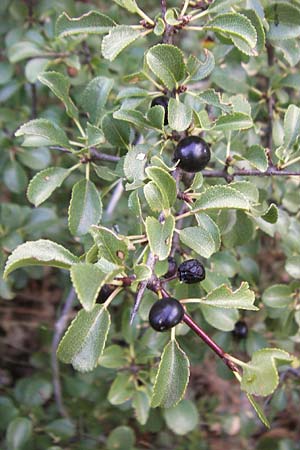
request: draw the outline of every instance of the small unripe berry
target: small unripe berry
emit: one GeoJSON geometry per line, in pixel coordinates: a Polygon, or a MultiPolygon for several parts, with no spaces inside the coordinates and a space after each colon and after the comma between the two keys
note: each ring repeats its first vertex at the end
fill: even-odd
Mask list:
{"type": "Polygon", "coordinates": [[[108,284],[104,284],[101,288],[96,301],[98,303],[104,303],[112,293],[115,289],[115,286],[110,285],[108,284]]]}
{"type": "Polygon", "coordinates": [[[203,281],[205,278],[205,269],[201,262],[199,260],[195,259],[191,259],[185,261],[179,265],[178,270],[178,276],[179,280],[185,283],[190,284],[197,283],[203,281]]]}
{"type": "Polygon", "coordinates": [[[241,321],[236,322],[236,323],[232,332],[234,337],[241,339],[246,338],[248,333],[248,327],[245,321],[239,320],[241,321]]]}
{"type": "Polygon", "coordinates": [[[178,167],[187,172],[198,172],[205,168],[210,160],[211,154],[209,145],[201,138],[197,136],[190,136],[180,140],[175,150],[174,155],[173,161],[175,162],[179,161],[178,163],[178,167]]]}
{"type": "Polygon", "coordinates": [[[172,277],[176,274],[177,268],[177,266],[175,258],[170,256],[169,258],[168,256],[168,270],[163,276],[163,278],[168,278],[172,277]]]}
{"type": "Polygon", "coordinates": [[[166,331],[180,323],[183,318],[184,314],[184,309],[180,302],[177,299],[170,297],[160,300],[156,301],[151,308],[149,314],[149,322],[152,328],[159,332],[166,331]]]}
{"type": "Polygon", "coordinates": [[[155,98],[154,98],[151,103],[151,107],[156,106],[158,105],[163,107],[165,112],[164,121],[164,125],[167,125],[168,123],[168,104],[169,100],[167,96],[160,96],[155,98]]]}

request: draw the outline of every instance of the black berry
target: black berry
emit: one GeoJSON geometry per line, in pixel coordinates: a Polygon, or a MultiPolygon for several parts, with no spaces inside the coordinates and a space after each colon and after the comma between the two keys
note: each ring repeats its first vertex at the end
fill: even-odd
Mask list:
{"type": "Polygon", "coordinates": [[[248,333],[248,327],[246,323],[247,322],[241,321],[236,322],[236,323],[232,332],[234,337],[241,339],[246,338],[248,333]]]}
{"type": "Polygon", "coordinates": [[[190,136],[180,140],[175,150],[173,160],[175,162],[179,161],[178,166],[182,169],[187,172],[198,172],[205,168],[210,160],[211,154],[209,145],[201,138],[197,136],[190,136]]]}
{"type": "Polygon", "coordinates": [[[111,285],[107,284],[104,284],[100,290],[96,302],[99,303],[104,303],[112,293],[115,289],[115,287],[111,285]]]}
{"type": "Polygon", "coordinates": [[[151,103],[151,107],[156,106],[158,105],[163,107],[165,111],[164,121],[164,125],[167,125],[168,123],[168,104],[169,100],[167,96],[160,96],[155,98],[154,98],[151,103]]]}
{"type": "Polygon", "coordinates": [[[172,277],[176,274],[177,268],[177,266],[175,258],[170,256],[169,258],[168,256],[168,270],[163,276],[164,278],[168,278],[172,277]]]}
{"type": "Polygon", "coordinates": [[[185,283],[190,284],[200,282],[204,280],[205,278],[205,269],[201,262],[199,260],[195,259],[191,259],[185,261],[179,265],[178,270],[178,276],[179,280],[185,283]]]}
{"type": "Polygon", "coordinates": [[[152,327],[157,331],[161,332],[166,331],[171,328],[180,323],[184,315],[184,309],[180,302],[176,298],[168,297],[170,298],[165,298],[154,303],[150,310],[149,315],[149,322],[152,327]]]}

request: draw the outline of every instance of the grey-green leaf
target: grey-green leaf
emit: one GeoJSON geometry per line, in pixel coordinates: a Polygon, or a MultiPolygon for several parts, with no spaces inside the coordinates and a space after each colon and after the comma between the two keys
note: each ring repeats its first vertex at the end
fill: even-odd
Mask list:
{"type": "Polygon", "coordinates": [[[104,34],[108,32],[115,24],[115,23],[111,18],[96,11],[91,11],[81,16],[76,18],[70,18],[67,13],[63,12],[58,18],[56,24],[56,34],[60,37],[65,37],[80,34],[104,34]]]}
{"type": "Polygon", "coordinates": [[[77,108],[74,104],[69,95],[70,83],[69,79],[65,76],[60,73],[52,71],[48,71],[50,72],[45,72],[41,73],[38,77],[39,81],[50,88],[53,93],[64,103],[66,110],[67,114],[72,118],[78,118],[78,112],[77,108]]]}
{"type": "Polygon", "coordinates": [[[60,186],[70,173],[69,169],[65,169],[60,167],[50,167],[43,170],[35,175],[30,182],[28,187],[27,194],[28,200],[32,203],[37,207],[50,197],[56,188],[60,186]]]}
{"type": "Polygon", "coordinates": [[[237,190],[227,186],[213,186],[206,189],[201,195],[196,202],[194,206],[195,212],[216,209],[234,209],[249,210],[249,203],[246,197],[241,193],[237,190]]]}
{"type": "Polygon", "coordinates": [[[46,119],[35,119],[26,123],[19,128],[15,133],[16,136],[23,136],[33,138],[30,143],[30,146],[34,146],[51,145],[56,145],[64,147],[69,147],[69,142],[67,137],[63,129],[53,122],[46,119]]]}
{"type": "Polygon", "coordinates": [[[78,258],[62,246],[54,242],[47,240],[41,239],[37,241],[29,241],[17,247],[12,253],[7,260],[4,273],[4,277],[7,277],[10,273],[18,268],[30,265],[36,265],[49,266],[67,269],[73,264],[78,262],[78,258]]]}
{"type": "Polygon", "coordinates": [[[110,325],[110,316],[106,308],[97,304],[92,311],[88,312],[84,310],[80,311],[72,322],[59,345],[57,353],[59,359],[65,363],[71,363],[76,370],[84,372],[92,370],[98,365],[98,361],[103,351],[110,325]]]}
{"type": "Polygon", "coordinates": [[[180,231],[180,241],[201,256],[208,258],[216,251],[215,241],[207,229],[200,225],[199,226],[187,227],[180,231]]]}
{"type": "Polygon", "coordinates": [[[140,37],[141,37],[140,31],[133,29],[129,26],[125,25],[120,25],[112,28],[108,35],[105,36],[102,42],[102,53],[105,58],[112,61],[128,46],[140,37]]]}
{"type": "Polygon", "coordinates": [[[69,209],[69,229],[74,236],[80,236],[86,234],[92,225],[97,225],[101,219],[102,213],[102,205],[101,198],[94,183],[89,180],[82,179],[73,186],[72,192],[72,196],[69,209]]]}
{"type": "Polygon", "coordinates": [[[88,83],[80,97],[80,103],[82,107],[89,115],[89,119],[92,124],[98,126],[102,117],[105,105],[108,99],[110,93],[113,87],[114,81],[108,77],[99,76],[94,78],[88,83]]]}
{"type": "Polygon", "coordinates": [[[148,216],[146,219],[146,231],[151,251],[157,256],[159,260],[163,260],[167,258],[170,252],[175,224],[175,220],[173,216],[169,216],[165,218],[164,222],[160,222],[153,217],[148,216]]]}
{"type": "Polygon", "coordinates": [[[170,90],[176,87],[178,82],[184,77],[185,73],[185,66],[182,53],[179,48],[172,45],[166,44],[159,44],[150,48],[146,55],[146,61],[151,70],[166,87],[170,90]]]}
{"type": "Polygon", "coordinates": [[[175,340],[171,340],[166,346],[161,357],[160,365],[159,366],[156,377],[151,402],[151,406],[154,407],[160,406],[166,408],[174,407],[182,398],[185,392],[189,378],[189,361],[186,355],[175,340]]]}
{"type": "Polygon", "coordinates": [[[95,303],[101,287],[104,283],[107,275],[100,270],[96,265],[89,263],[82,263],[72,264],[70,272],[72,283],[75,289],[80,302],[86,311],[91,311],[95,305],[95,303]]]}
{"type": "Polygon", "coordinates": [[[192,119],[192,114],[193,112],[190,106],[183,103],[178,99],[170,98],[168,105],[168,122],[171,128],[179,132],[186,130],[190,126],[192,119]]]}

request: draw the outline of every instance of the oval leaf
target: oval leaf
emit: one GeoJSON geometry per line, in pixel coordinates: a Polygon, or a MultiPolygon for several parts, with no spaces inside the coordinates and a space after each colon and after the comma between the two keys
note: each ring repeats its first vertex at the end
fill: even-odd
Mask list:
{"type": "Polygon", "coordinates": [[[154,407],[160,406],[166,408],[174,407],[182,398],[185,392],[189,378],[189,361],[186,355],[175,340],[171,340],[166,346],[161,357],[160,365],[159,366],[156,377],[151,402],[151,406],[154,407]]]}
{"type": "Polygon", "coordinates": [[[66,179],[70,172],[69,170],[59,167],[50,167],[35,175],[30,182],[28,187],[27,194],[28,200],[36,206],[36,207],[43,203],[47,199],[48,199],[57,187],[60,187],[64,180],[66,179]]]}

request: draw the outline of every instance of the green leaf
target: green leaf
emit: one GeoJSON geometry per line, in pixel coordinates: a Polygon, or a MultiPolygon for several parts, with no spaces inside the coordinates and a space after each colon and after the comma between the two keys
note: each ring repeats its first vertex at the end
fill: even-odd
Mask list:
{"type": "MultiPolygon", "coordinates": [[[[130,450],[134,448],[135,440],[135,435],[133,430],[127,426],[119,426],[113,430],[109,435],[107,439],[106,446],[107,450],[130,450]]],[[[117,0],[118,3],[121,0],[117,0]]],[[[125,1],[129,3],[128,0],[125,1]]]]}
{"type": "Polygon", "coordinates": [[[200,213],[195,215],[196,220],[199,226],[203,227],[210,235],[214,242],[215,246],[215,251],[219,250],[221,243],[221,239],[219,227],[216,224],[211,218],[210,216],[204,213],[200,213]]]}
{"type": "Polygon", "coordinates": [[[28,187],[27,194],[28,200],[32,203],[37,207],[50,197],[56,188],[60,187],[61,185],[70,173],[69,169],[65,169],[60,167],[50,167],[43,170],[35,175],[30,182],[28,187]]]}
{"type": "Polygon", "coordinates": [[[254,9],[248,9],[243,11],[243,15],[245,15],[251,22],[254,27],[255,27],[257,35],[257,42],[255,50],[256,50],[256,54],[258,54],[262,53],[265,49],[265,33],[262,21],[258,14],[257,13],[254,9]]]}
{"type": "Polygon", "coordinates": [[[146,172],[147,176],[153,181],[161,192],[165,201],[166,199],[164,208],[168,208],[172,206],[176,202],[177,194],[176,183],[174,179],[167,171],[160,167],[147,167],[146,172]]]}
{"type": "Polygon", "coordinates": [[[135,189],[143,185],[143,181],[145,178],[145,174],[144,169],[147,161],[147,157],[148,147],[144,145],[138,145],[131,148],[127,153],[124,160],[124,164],[123,168],[125,176],[131,182],[126,184],[126,189],[128,190],[135,189]]]}
{"type": "Polygon", "coordinates": [[[258,145],[253,145],[246,151],[245,155],[245,159],[247,159],[253,167],[263,172],[267,170],[268,166],[268,157],[267,159],[266,151],[262,146],[258,145]]]}
{"type": "Polygon", "coordinates": [[[294,144],[300,133],[300,108],[294,105],[289,105],[284,118],[284,144],[286,148],[289,148],[294,144]]]}
{"type": "Polygon", "coordinates": [[[30,146],[36,146],[38,147],[43,145],[47,146],[52,145],[56,145],[69,148],[69,142],[67,137],[64,131],[56,124],[46,119],[35,119],[26,123],[19,128],[15,133],[16,136],[24,136],[32,138],[35,138],[30,141],[30,146]]]}
{"type": "Polygon", "coordinates": [[[165,218],[164,222],[160,222],[153,217],[148,216],[146,219],[146,231],[151,251],[157,256],[159,260],[163,260],[167,258],[170,252],[175,224],[175,220],[173,216],[169,216],[165,218]]]}
{"type": "Polygon", "coordinates": [[[269,29],[267,35],[268,39],[279,40],[284,40],[297,38],[300,34],[300,12],[299,8],[293,5],[288,2],[277,2],[273,4],[266,7],[265,11],[266,19],[269,24],[269,29]]]}
{"type": "Polygon", "coordinates": [[[17,42],[10,46],[8,52],[8,58],[10,62],[10,63],[14,64],[18,62],[28,58],[32,58],[40,56],[45,56],[45,50],[39,47],[37,43],[29,41],[20,41],[22,42],[17,42]]]}
{"type": "Polygon", "coordinates": [[[175,433],[175,434],[183,436],[189,433],[196,428],[199,422],[199,414],[197,409],[194,403],[190,400],[184,399],[174,407],[169,409],[164,409],[164,417],[166,421],[167,427],[175,433]]]}
{"type": "Polygon", "coordinates": [[[6,441],[7,447],[11,450],[21,450],[31,437],[33,428],[32,421],[25,417],[17,417],[10,423],[7,429],[6,436],[6,441]]]}
{"type": "Polygon", "coordinates": [[[134,13],[136,12],[138,8],[135,0],[113,0],[115,3],[129,11],[129,12],[134,13]]]}
{"type": "Polygon", "coordinates": [[[101,271],[98,267],[93,264],[89,263],[78,263],[72,265],[70,272],[72,283],[74,287],[80,302],[86,311],[91,311],[95,305],[95,303],[101,287],[106,281],[107,275],[101,271]]]}
{"type": "Polygon", "coordinates": [[[80,103],[82,107],[89,115],[89,119],[92,124],[98,126],[102,117],[105,105],[108,99],[110,93],[113,87],[114,81],[108,77],[99,76],[94,78],[88,83],[80,97],[80,103]]]}
{"type": "Polygon", "coordinates": [[[186,66],[186,69],[189,75],[189,81],[199,81],[209,76],[213,70],[215,66],[215,61],[213,53],[206,49],[203,49],[203,51],[200,55],[199,59],[192,55],[189,56],[186,66]]]}
{"type": "Polygon", "coordinates": [[[216,288],[212,291],[205,297],[201,299],[197,298],[192,298],[188,300],[192,303],[198,303],[221,308],[253,310],[255,311],[260,309],[254,306],[255,296],[253,291],[250,291],[249,286],[247,282],[242,282],[241,286],[237,289],[233,290],[228,286],[224,284],[216,288]]]}
{"type": "MultiPolygon", "coordinates": [[[[64,440],[69,439],[75,436],[76,434],[76,426],[68,419],[57,419],[53,421],[52,421],[45,426],[45,431],[51,435],[52,439],[58,439],[56,440],[66,439],[64,440]]],[[[50,449],[48,448],[47,450],[51,450],[51,447],[50,449]]],[[[57,448],[55,447],[54,446],[54,450],[57,448]]]]}
{"type": "Polygon", "coordinates": [[[214,0],[209,6],[208,11],[211,13],[215,13],[219,11],[223,11],[225,9],[230,9],[231,6],[235,6],[239,4],[243,0],[214,0]]]}
{"type": "Polygon", "coordinates": [[[193,112],[190,106],[183,103],[178,99],[170,98],[168,105],[168,122],[170,127],[174,130],[180,132],[186,130],[190,126],[192,119],[192,114],[193,112]]]}
{"type": "Polygon", "coordinates": [[[234,209],[249,210],[249,204],[247,198],[237,190],[227,186],[211,186],[205,190],[194,204],[194,212],[203,211],[217,209],[234,209]]]}
{"type": "Polygon", "coordinates": [[[30,83],[34,83],[38,81],[38,76],[45,71],[51,59],[43,58],[37,58],[36,56],[36,58],[28,60],[25,67],[25,74],[26,78],[30,83]]]}
{"type": "Polygon", "coordinates": [[[149,111],[147,113],[147,119],[149,122],[149,126],[154,129],[162,131],[164,127],[164,124],[165,110],[162,106],[158,105],[151,107],[149,111]]]}
{"type": "Polygon", "coordinates": [[[227,113],[231,111],[232,107],[231,108],[230,103],[226,102],[222,99],[221,94],[213,89],[209,89],[204,91],[203,91],[198,94],[197,99],[202,103],[203,103],[219,108],[223,111],[227,113]]]}
{"type": "Polygon", "coordinates": [[[181,242],[187,246],[192,249],[198,254],[203,257],[208,258],[216,251],[215,241],[209,231],[205,228],[201,226],[196,226],[192,227],[187,227],[182,230],[180,230],[179,234],[181,242]]]}
{"type": "Polygon", "coordinates": [[[298,256],[292,256],[288,258],[286,262],[285,269],[291,277],[298,279],[300,279],[300,256],[296,255],[298,256]]]}
{"type": "Polygon", "coordinates": [[[252,406],[253,407],[262,423],[268,428],[270,428],[270,424],[261,407],[254,399],[252,395],[248,394],[247,393],[247,397],[252,406]]]}
{"type": "Polygon", "coordinates": [[[277,364],[282,363],[286,364],[291,362],[292,360],[291,356],[286,352],[282,350],[274,348],[265,348],[255,352],[252,357],[251,361],[247,363],[243,363],[243,371],[241,385],[241,389],[250,394],[265,396],[272,394],[276,388],[279,382],[279,377],[277,371],[277,364]]]}
{"type": "Polygon", "coordinates": [[[125,109],[121,109],[117,111],[113,114],[113,118],[120,120],[131,123],[138,127],[142,129],[147,128],[152,128],[152,124],[148,121],[140,111],[130,110],[125,109]]]}
{"type": "Polygon", "coordinates": [[[145,391],[144,391],[140,389],[134,393],[132,401],[132,405],[134,409],[135,416],[137,420],[141,425],[145,425],[148,419],[150,410],[150,401],[148,396],[145,391]]]}
{"type": "Polygon", "coordinates": [[[126,356],[125,350],[118,345],[112,345],[105,348],[99,360],[99,365],[100,365],[107,368],[114,369],[119,368],[124,366],[128,363],[128,359],[126,356]]]}
{"type": "Polygon", "coordinates": [[[262,296],[263,301],[266,306],[274,308],[285,308],[290,305],[293,301],[293,292],[292,288],[288,285],[279,284],[275,284],[275,285],[268,287],[264,292],[262,296]]]}
{"type": "Polygon", "coordinates": [[[228,309],[212,306],[201,304],[201,310],[203,315],[205,319],[210,325],[219,330],[227,332],[232,331],[239,317],[239,312],[235,309],[228,309]]]}
{"type": "Polygon", "coordinates": [[[116,26],[110,30],[109,34],[104,37],[102,43],[102,53],[105,58],[111,61],[113,61],[123,50],[140,37],[142,36],[140,31],[134,29],[129,26],[123,25],[119,25],[121,26],[116,26]]]}
{"type": "Polygon", "coordinates": [[[12,253],[7,260],[4,273],[4,277],[7,277],[10,273],[18,268],[30,265],[42,265],[56,267],[66,269],[70,268],[71,265],[78,262],[78,258],[62,246],[54,242],[47,240],[41,239],[37,241],[29,241],[17,247],[12,253]]]}
{"type": "Polygon", "coordinates": [[[214,130],[219,131],[236,131],[248,129],[252,127],[253,126],[253,122],[250,116],[246,114],[238,112],[233,113],[221,116],[216,120],[214,130]]]}
{"type": "Polygon", "coordinates": [[[101,305],[96,304],[92,311],[89,312],[82,310],[78,313],[66,332],[59,345],[57,352],[58,358],[65,363],[71,363],[75,369],[82,372],[86,372],[94,369],[98,364],[99,359],[103,351],[110,325],[110,316],[106,308],[101,305]]]}
{"type": "Polygon", "coordinates": [[[91,232],[97,245],[99,249],[99,256],[100,256],[115,264],[119,265],[123,265],[126,258],[128,254],[128,249],[126,243],[120,238],[112,231],[107,228],[100,226],[95,226],[91,228],[91,232]]]}
{"type": "Polygon", "coordinates": [[[126,122],[114,119],[112,114],[108,114],[103,117],[102,123],[102,130],[108,142],[114,146],[119,147],[127,147],[129,143],[130,139],[130,127],[126,122]]]}
{"type": "Polygon", "coordinates": [[[79,34],[104,34],[110,31],[111,27],[112,27],[116,24],[111,18],[96,11],[91,11],[81,16],[76,18],[70,18],[66,12],[63,12],[58,18],[56,24],[55,30],[57,36],[62,37],[60,38],[79,34]]]}
{"type": "Polygon", "coordinates": [[[160,362],[155,381],[153,391],[151,402],[151,406],[154,407],[160,406],[165,408],[169,408],[177,405],[184,395],[189,379],[189,361],[186,355],[175,340],[171,340],[164,349],[160,362]]]}
{"type": "Polygon", "coordinates": [[[78,112],[77,108],[74,104],[69,95],[70,83],[69,79],[65,76],[60,73],[52,71],[47,71],[49,72],[44,72],[38,76],[39,81],[50,88],[53,93],[64,103],[66,110],[67,114],[72,118],[78,118],[78,112]]]}
{"type": "Polygon", "coordinates": [[[69,208],[69,229],[74,236],[80,236],[87,233],[92,225],[97,225],[101,219],[102,213],[102,205],[101,198],[94,183],[89,180],[82,179],[73,186],[71,200],[69,208]]]}
{"type": "MultiPolygon", "coordinates": [[[[87,129],[88,145],[89,147],[94,146],[98,146],[99,144],[103,144],[105,141],[105,137],[101,129],[93,125],[88,122],[87,125],[87,129]]],[[[102,167],[103,168],[104,167],[100,166],[100,171],[102,167]]],[[[105,170],[107,170],[107,167],[105,167],[105,170]]]]}
{"type": "Polygon", "coordinates": [[[203,28],[224,34],[231,39],[234,45],[245,54],[252,55],[256,54],[255,49],[257,41],[257,34],[255,28],[252,24],[250,20],[242,14],[234,13],[226,13],[224,14],[220,14],[213,19],[203,28]]]}
{"type": "Polygon", "coordinates": [[[28,181],[27,175],[21,164],[17,160],[8,161],[5,165],[3,176],[3,180],[5,184],[9,191],[18,194],[23,193],[26,188],[28,181]]]}
{"type": "Polygon", "coordinates": [[[135,391],[135,387],[133,383],[133,377],[131,373],[125,372],[120,372],[116,377],[111,385],[110,389],[108,393],[108,398],[109,402],[113,405],[120,405],[126,402],[131,399],[135,391]]]}
{"type": "Polygon", "coordinates": [[[268,208],[266,212],[261,216],[262,219],[269,223],[274,224],[278,221],[278,209],[276,205],[272,203],[268,208]]]}
{"type": "Polygon", "coordinates": [[[161,212],[164,208],[168,208],[168,205],[166,205],[164,196],[160,190],[154,182],[149,182],[144,186],[143,191],[147,202],[152,211],[156,211],[161,212]]]}
{"type": "Polygon", "coordinates": [[[151,70],[163,84],[170,90],[174,89],[178,84],[179,81],[184,77],[185,73],[185,66],[182,53],[179,48],[172,45],[166,44],[159,44],[152,47],[148,51],[146,55],[146,61],[148,65],[151,70]]]}
{"type": "Polygon", "coordinates": [[[249,181],[235,181],[230,184],[230,187],[238,191],[247,198],[250,203],[258,203],[259,199],[259,192],[257,188],[254,184],[249,181]]]}

